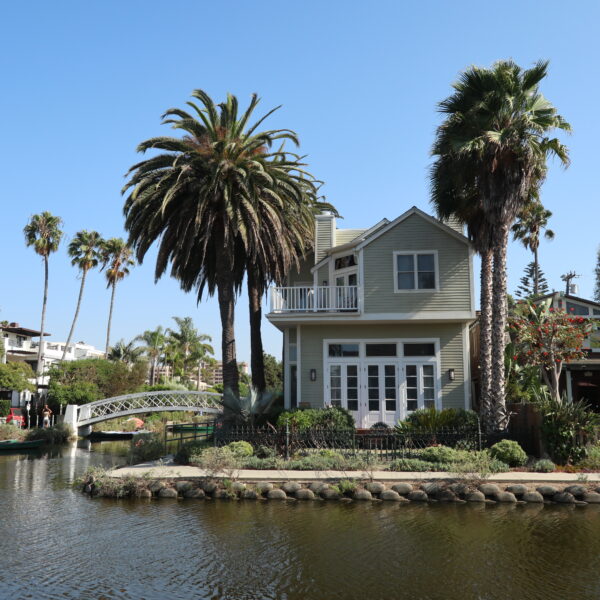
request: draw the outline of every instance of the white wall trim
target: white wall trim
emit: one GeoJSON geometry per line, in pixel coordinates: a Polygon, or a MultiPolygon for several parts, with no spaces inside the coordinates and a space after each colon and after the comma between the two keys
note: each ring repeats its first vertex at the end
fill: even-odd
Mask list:
{"type": "Polygon", "coordinates": [[[299,407],[302,402],[301,390],[302,372],[302,365],[301,342],[301,327],[299,324],[296,329],[296,348],[297,358],[296,362],[297,368],[296,376],[297,382],[297,407],[299,407]]]}
{"type": "Polygon", "coordinates": [[[291,369],[289,347],[289,329],[285,329],[283,332],[284,348],[284,365],[285,369],[284,386],[284,408],[289,410],[291,405],[291,386],[290,388],[291,380],[291,369]]]}
{"type": "Polygon", "coordinates": [[[470,348],[469,325],[464,323],[462,330],[462,342],[463,364],[463,372],[464,388],[465,404],[464,408],[467,410],[471,409],[471,378],[470,365],[471,367],[470,358],[470,348]]]}

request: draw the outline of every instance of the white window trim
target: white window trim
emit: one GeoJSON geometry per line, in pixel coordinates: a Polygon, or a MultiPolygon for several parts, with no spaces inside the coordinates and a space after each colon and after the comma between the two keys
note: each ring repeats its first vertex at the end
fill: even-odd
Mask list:
{"type": "Polygon", "coordinates": [[[440,287],[439,282],[439,269],[438,250],[419,250],[415,251],[393,251],[393,271],[394,293],[433,293],[439,291],[440,287]],[[417,255],[434,255],[435,283],[435,288],[421,289],[398,289],[397,255],[410,255],[415,257],[414,264],[414,282],[416,287],[418,280],[418,269],[416,257],[417,255]]]}

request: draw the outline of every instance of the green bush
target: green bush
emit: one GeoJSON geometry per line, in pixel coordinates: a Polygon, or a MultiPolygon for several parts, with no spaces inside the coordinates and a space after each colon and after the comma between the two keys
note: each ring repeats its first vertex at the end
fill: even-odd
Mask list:
{"type": "Polygon", "coordinates": [[[0,424],[0,441],[13,440],[22,440],[25,438],[26,432],[19,427],[12,424],[12,422],[7,424],[0,424]]]}
{"type": "Polygon", "coordinates": [[[134,464],[156,460],[164,456],[165,452],[163,440],[159,435],[150,433],[137,435],[131,443],[131,463],[134,464]]]}
{"type": "Polygon", "coordinates": [[[338,407],[329,407],[321,409],[297,409],[290,411],[285,411],[280,414],[277,420],[277,427],[284,427],[288,424],[290,428],[304,431],[314,428],[325,428],[339,430],[354,429],[355,425],[353,416],[346,410],[338,407]]]}
{"type": "Polygon", "coordinates": [[[527,461],[527,455],[518,443],[513,440],[502,440],[491,447],[489,451],[492,458],[499,460],[507,464],[511,467],[519,467],[524,465],[527,461]]]}
{"type": "Polygon", "coordinates": [[[532,470],[535,472],[548,473],[555,471],[556,466],[552,460],[546,459],[542,459],[537,461],[533,464],[532,470]]]}
{"type": "Polygon", "coordinates": [[[406,432],[406,430],[435,431],[442,429],[462,429],[477,430],[478,426],[478,416],[476,412],[470,410],[458,409],[448,409],[438,410],[434,408],[420,409],[410,414],[405,421],[399,423],[398,427],[401,432],[406,432]]]}
{"type": "Polygon", "coordinates": [[[199,454],[206,448],[210,442],[204,441],[193,441],[182,444],[174,455],[174,462],[178,464],[185,465],[190,464],[191,457],[199,454]]]}
{"type": "Polygon", "coordinates": [[[10,401],[7,399],[0,399],[0,417],[5,417],[9,414],[10,410],[10,401]]]}
{"type": "Polygon", "coordinates": [[[210,447],[202,450],[201,452],[190,457],[190,463],[206,470],[210,473],[217,473],[226,470],[240,468],[241,464],[240,458],[234,455],[232,451],[226,447],[210,447]]]}
{"type": "Polygon", "coordinates": [[[332,486],[337,490],[340,495],[345,496],[351,496],[357,488],[357,483],[353,480],[347,479],[345,480],[340,480],[336,486],[332,486]]]}
{"type": "Polygon", "coordinates": [[[243,458],[253,456],[254,452],[252,445],[249,442],[243,441],[230,442],[226,447],[238,458],[243,458]]]}
{"type": "Polygon", "coordinates": [[[27,432],[26,439],[29,440],[44,440],[45,443],[55,445],[64,444],[74,437],[74,433],[69,425],[62,423],[60,423],[53,426],[54,427],[32,429],[27,432]]]}
{"type": "Polygon", "coordinates": [[[252,456],[245,459],[242,463],[242,468],[249,469],[263,470],[267,470],[285,468],[283,465],[284,461],[274,456],[262,458],[256,456],[252,456]]]}
{"type": "Polygon", "coordinates": [[[390,463],[389,468],[390,471],[418,472],[433,471],[449,471],[449,465],[443,465],[444,468],[440,468],[441,465],[436,464],[422,460],[413,458],[403,458],[394,460],[390,463]]]}
{"type": "Polygon", "coordinates": [[[456,462],[459,458],[459,453],[454,449],[444,446],[432,446],[424,449],[419,452],[419,458],[427,462],[444,463],[456,462]]]}
{"type": "Polygon", "coordinates": [[[586,448],[586,457],[577,464],[584,469],[597,471],[600,470],[600,444],[595,444],[586,448]]]}

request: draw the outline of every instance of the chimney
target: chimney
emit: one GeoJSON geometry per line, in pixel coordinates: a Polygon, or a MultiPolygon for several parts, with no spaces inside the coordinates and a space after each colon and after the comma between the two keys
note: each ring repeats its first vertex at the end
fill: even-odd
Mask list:
{"type": "Polygon", "coordinates": [[[452,216],[446,219],[441,219],[441,222],[448,226],[454,230],[464,236],[464,226],[456,217],[452,216]]]}
{"type": "Polygon", "coordinates": [[[336,224],[335,217],[331,212],[327,211],[315,217],[315,263],[319,262],[325,255],[325,252],[335,245],[335,234],[336,224]]]}

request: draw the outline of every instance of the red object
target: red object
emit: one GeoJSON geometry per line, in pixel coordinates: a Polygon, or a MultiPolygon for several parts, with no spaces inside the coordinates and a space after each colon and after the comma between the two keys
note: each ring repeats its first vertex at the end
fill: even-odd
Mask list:
{"type": "Polygon", "coordinates": [[[143,427],[144,423],[144,421],[140,419],[135,417],[130,417],[132,418],[127,419],[127,421],[133,421],[137,430],[143,427]]]}
{"type": "Polygon", "coordinates": [[[10,408],[9,414],[6,418],[6,423],[11,423],[11,421],[14,425],[18,425],[21,428],[25,426],[25,419],[21,413],[21,409],[17,408],[10,408]]]}

